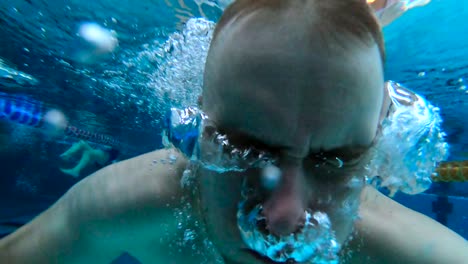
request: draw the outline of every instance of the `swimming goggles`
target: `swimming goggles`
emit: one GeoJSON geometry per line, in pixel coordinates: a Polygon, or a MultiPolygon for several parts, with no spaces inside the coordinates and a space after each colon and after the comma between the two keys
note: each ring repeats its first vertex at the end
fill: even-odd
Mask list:
{"type": "MultiPolygon", "coordinates": [[[[411,194],[419,193],[429,188],[436,169],[439,163],[448,157],[448,145],[445,141],[445,134],[441,128],[442,120],[439,113],[439,109],[431,104],[422,97],[395,82],[390,81],[385,84],[391,103],[388,115],[382,122],[380,134],[375,143],[369,150],[370,158],[365,168],[367,181],[377,187],[388,188],[393,195],[398,190],[411,194]]],[[[167,147],[174,146],[180,150],[193,161],[197,162],[206,168],[217,172],[236,171],[244,171],[249,168],[256,167],[262,167],[276,162],[277,158],[270,151],[249,147],[245,148],[234,146],[226,135],[219,133],[206,114],[196,107],[189,107],[183,109],[171,108],[167,115],[163,138],[163,144],[167,147]]]]}

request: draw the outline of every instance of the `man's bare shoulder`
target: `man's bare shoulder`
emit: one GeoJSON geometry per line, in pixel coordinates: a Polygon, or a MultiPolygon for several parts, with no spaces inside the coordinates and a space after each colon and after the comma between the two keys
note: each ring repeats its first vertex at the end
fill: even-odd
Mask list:
{"type": "Polygon", "coordinates": [[[184,191],[180,183],[181,176],[187,165],[187,160],[181,153],[174,149],[163,149],[148,153],[111,165],[91,175],[75,186],[67,195],[72,196],[75,202],[70,205],[76,204],[82,206],[81,210],[70,209],[77,214],[74,218],[82,222],[87,222],[86,218],[88,214],[94,218],[113,219],[120,217],[138,218],[139,216],[147,218],[152,213],[158,214],[163,210],[176,206],[184,195],[184,191]],[[88,211],[87,215],[83,210],[88,211]]]}
{"type": "Polygon", "coordinates": [[[139,156],[116,164],[104,169],[102,173],[112,175],[104,184],[93,182],[103,180],[92,174],[89,178],[89,186],[108,186],[103,191],[109,199],[105,199],[105,210],[96,210],[104,212],[100,217],[84,221],[84,229],[93,228],[92,232],[100,238],[105,237],[100,243],[100,247],[111,246],[115,242],[114,248],[121,248],[144,263],[166,262],[181,263],[198,263],[200,262],[189,262],[200,258],[184,246],[181,242],[184,238],[184,233],[187,228],[195,229],[190,221],[186,221],[190,216],[194,218],[198,216],[193,210],[195,206],[192,200],[192,193],[190,189],[185,189],[181,184],[182,175],[188,164],[187,159],[178,151],[174,149],[163,149],[139,156]]]}
{"type": "Polygon", "coordinates": [[[359,218],[356,222],[356,228],[357,234],[348,246],[351,257],[346,263],[422,263],[426,264],[459,263],[468,263],[468,243],[465,239],[446,227],[438,223],[432,219],[418,212],[412,210],[400,204],[369,186],[362,192],[359,218]]]}
{"type": "Polygon", "coordinates": [[[145,154],[104,168],[87,177],[73,187],[51,207],[26,225],[0,242],[0,259],[13,263],[44,263],[49,263],[53,260],[62,263],[80,263],[99,260],[107,263],[124,252],[138,252],[151,246],[152,252],[164,253],[164,246],[176,229],[174,219],[174,209],[180,206],[183,201],[184,191],[179,182],[187,162],[183,155],[174,149],[164,149],[145,154]]]}

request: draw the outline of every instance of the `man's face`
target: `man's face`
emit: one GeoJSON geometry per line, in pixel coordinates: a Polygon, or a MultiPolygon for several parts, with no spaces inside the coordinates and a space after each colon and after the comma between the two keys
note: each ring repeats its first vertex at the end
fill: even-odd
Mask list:
{"type": "Polygon", "coordinates": [[[323,48],[322,44],[296,44],[292,50],[287,42],[276,40],[272,43],[273,35],[251,41],[249,30],[244,30],[242,38],[231,41],[237,35],[218,36],[217,42],[222,44],[213,43],[207,61],[203,99],[203,108],[219,133],[225,134],[234,146],[262,148],[277,158],[273,165],[266,168],[250,168],[244,171],[219,173],[202,168],[199,175],[201,197],[207,229],[211,239],[227,261],[241,263],[252,263],[268,261],[258,256],[267,254],[255,247],[256,242],[262,244],[269,236],[272,240],[290,237],[297,248],[285,246],[269,255],[270,259],[279,260],[302,254],[300,244],[317,243],[317,247],[322,248],[332,244],[319,244],[321,237],[343,244],[352,232],[353,222],[357,215],[359,196],[364,180],[367,149],[375,138],[383,97],[383,77],[380,56],[377,46],[350,40],[346,50],[329,48],[326,52],[310,52],[323,48]],[[309,223],[304,219],[317,213],[329,220],[329,226],[313,219],[309,223]],[[253,216],[253,227],[245,228],[243,221],[253,216]],[[268,170],[274,171],[273,184],[268,183],[268,170]],[[300,238],[296,234],[306,234],[300,238]],[[252,237],[254,231],[258,234],[252,237]]]}

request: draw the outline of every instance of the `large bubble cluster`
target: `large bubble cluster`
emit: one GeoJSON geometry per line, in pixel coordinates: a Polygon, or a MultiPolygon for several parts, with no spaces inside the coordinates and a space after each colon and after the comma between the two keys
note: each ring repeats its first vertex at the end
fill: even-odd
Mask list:
{"type": "Polygon", "coordinates": [[[372,159],[367,167],[369,180],[379,187],[384,187],[389,189],[391,196],[398,191],[410,194],[414,194],[422,192],[429,188],[431,184],[431,179],[439,163],[448,157],[448,145],[445,141],[445,135],[441,127],[442,120],[439,114],[439,109],[428,102],[423,98],[400,85],[390,81],[385,85],[392,101],[392,108],[388,117],[383,121],[381,134],[372,150],[372,159]],[[375,180],[378,176],[379,180],[375,180]]]}
{"type": "Polygon", "coordinates": [[[328,215],[319,211],[312,213],[306,211],[304,226],[299,232],[283,236],[276,236],[258,228],[258,224],[265,220],[261,213],[262,207],[260,204],[256,206],[251,210],[246,208],[247,200],[240,203],[237,215],[239,229],[244,242],[248,245],[250,249],[254,250],[260,254],[278,262],[283,262],[290,260],[307,263],[319,263],[330,264],[339,263],[338,253],[341,248],[335,237],[328,215]]]}
{"type": "MultiPolygon", "coordinates": [[[[335,230],[330,218],[329,212],[309,208],[305,210],[302,227],[297,231],[288,235],[282,236],[277,236],[268,232],[267,220],[262,211],[265,192],[268,188],[263,185],[263,189],[257,185],[256,181],[245,176],[243,183],[241,193],[241,200],[238,205],[237,218],[238,227],[242,238],[246,245],[252,250],[265,257],[278,262],[283,262],[289,260],[302,263],[313,263],[328,264],[339,263],[339,254],[341,246],[335,235],[335,230]]],[[[325,195],[328,199],[316,202],[322,207],[327,208],[332,207],[336,209],[335,216],[344,219],[348,219],[348,227],[351,232],[353,223],[357,218],[360,191],[364,184],[362,177],[352,177],[346,185],[345,190],[355,189],[343,200],[333,200],[331,196],[325,195]]],[[[281,173],[281,171],[275,171],[274,174],[281,173]]],[[[265,169],[273,165],[268,165],[265,169]]]]}
{"type": "Polygon", "coordinates": [[[203,78],[204,65],[215,24],[216,23],[200,18],[194,18],[187,21],[185,26],[182,32],[176,32],[169,36],[168,40],[163,44],[152,50],[146,50],[139,55],[135,63],[140,66],[148,63],[149,68],[141,71],[145,74],[154,67],[152,64],[157,64],[157,70],[150,75],[150,81],[146,84],[154,89],[154,100],[153,105],[157,105],[156,113],[165,113],[169,107],[183,107],[196,104],[198,97],[201,93],[203,78]]]}

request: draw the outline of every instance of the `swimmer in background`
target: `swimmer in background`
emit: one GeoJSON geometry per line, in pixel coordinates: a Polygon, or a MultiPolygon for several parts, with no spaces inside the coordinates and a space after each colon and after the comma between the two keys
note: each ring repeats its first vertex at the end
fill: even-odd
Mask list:
{"type": "MultiPolygon", "coordinates": [[[[94,171],[107,165],[116,159],[120,152],[115,147],[119,142],[109,136],[91,132],[68,124],[67,118],[61,111],[54,109],[47,109],[42,103],[22,95],[10,95],[0,92],[0,144],[0,153],[8,151],[9,141],[11,141],[11,126],[17,125],[22,125],[33,128],[38,128],[45,137],[46,140],[50,140],[65,136],[80,138],[91,139],[98,143],[105,145],[113,146],[109,150],[105,149],[94,149],[87,143],[83,140],[75,144],[67,151],[61,155],[62,159],[67,161],[74,157],[80,156],[78,164],[72,168],[68,169],[60,169],[65,173],[74,177],[78,177],[83,169],[94,167],[94,171]]],[[[32,135],[27,141],[31,141],[32,135]]],[[[11,149],[10,152],[15,151],[11,149]]]]}
{"type": "MultiPolygon", "coordinates": [[[[329,218],[333,232],[310,234],[315,243],[332,235],[337,239],[321,250],[335,249],[341,244],[340,256],[345,263],[465,263],[468,258],[468,246],[465,239],[426,216],[402,206],[369,186],[364,186],[364,162],[374,140],[384,136],[378,133],[378,129],[389,108],[388,92],[384,87],[383,66],[385,58],[381,29],[369,7],[360,0],[238,0],[226,10],[217,25],[206,62],[201,108],[209,118],[198,140],[200,156],[209,158],[212,151],[207,136],[225,133],[232,144],[249,148],[262,148],[278,157],[276,172],[281,179],[269,189],[263,186],[260,179],[264,171],[254,167],[238,172],[217,172],[203,166],[194,171],[193,183],[185,188],[181,185],[189,160],[177,149],[162,149],[111,165],[85,178],[68,191],[57,203],[19,230],[0,241],[0,260],[6,263],[109,263],[125,251],[144,263],[216,263],[216,254],[220,255],[225,263],[272,263],[287,253],[287,263],[311,263],[295,246],[310,246],[293,238],[305,229],[309,212],[323,211],[329,218]],[[254,224],[256,231],[271,238],[292,239],[278,255],[270,255],[243,239],[250,235],[239,223],[239,215],[254,224]],[[260,192],[252,204],[261,211],[249,218],[239,210],[241,200],[253,193],[260,192]],[[358,214],[343,214],[343,206],[349,205],[353,208],[359,202],[358,214]],[[323,154],[332,162],[338,157],[346,161],[345,167],[333,162],[324,164],[323,154]],[[193,220],[179,229],[179,219],[175,218],[181,211],[184,219],[193,220]],[[190,235],[187,230],[194,231],[193,245],[179,242],[190,235]],[[210,240],[216,252],[204,250],[210,240]],[[167,159],[173,162],[153,162],[167,159]]],[[[323,226],[315,217],[314,225],[323,226]]],[[[253,241],[260,245],[265,241],[258,239],[253,241]]]]}
{"type": "Polygon", "coordinates": [[[67,120],[62,112],[56,109],[47,109],[44,104],[25,95],[11,94],[0,92],[0,155],[4,155],[13,156],[18,154],[22,151],[26,151],[26,146],[30,146],[44,140],[48,141],[56,138],[62,135],[67,124],[67,120]]]}
{"type": "Polygon", "coordinates": [[[64,173],[76,178],[80,177],[82,171],[88,169],[96,170],[106,166],[113,162],[117,160],[119,153],[118,149],[112,148],[106,149],[92,148],[85,140],[81,140],[75,143],[66,151],[62,154],[60,156],[63,160],[68,161],[76,157],[80,157],[78,163],[74,167],[66,169],[66,168],[59,169],[64,173]]]}

